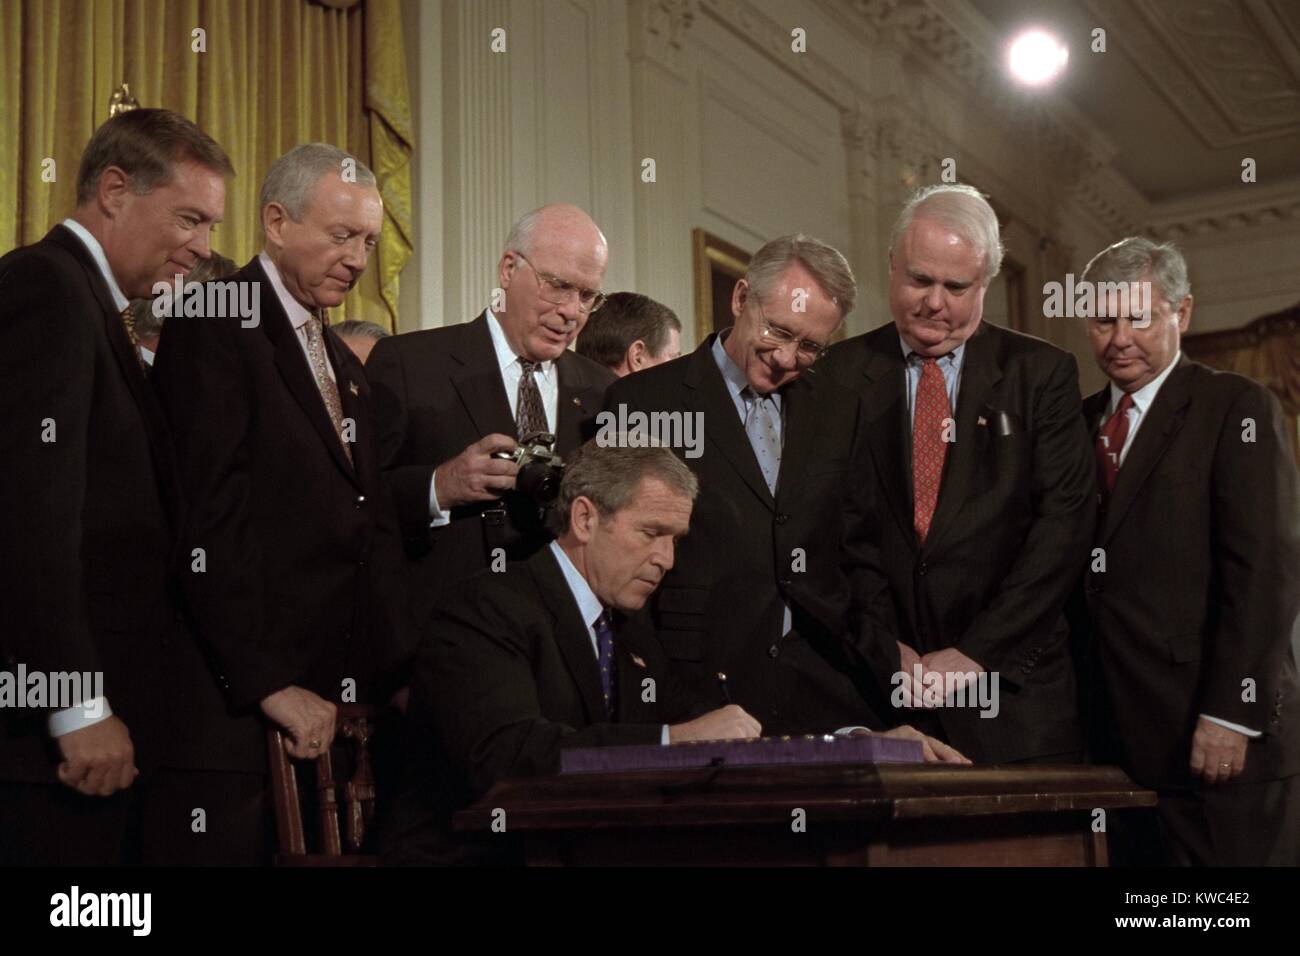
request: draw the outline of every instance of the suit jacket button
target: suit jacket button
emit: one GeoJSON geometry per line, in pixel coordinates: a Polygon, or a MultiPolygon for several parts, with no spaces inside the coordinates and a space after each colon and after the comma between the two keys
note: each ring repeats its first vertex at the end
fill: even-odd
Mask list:
{"type": "Polygon", "coordinates": [[[786,513],[781,513],[776,516],[775,520],[777,524],[784,524],[788,521],[789,517],[786,513]]]}
{"type": "Polygon", "coordinates": [[[779,649],[776,643],[770,645],[767,651],[769,657],[774,659],[779,656],[779,649]]]}
{"type": "Polygon", "coordinates": [[[917,571],[919,575],[924,576],[928,573],[928,564],[923,561],[917,566],[917,571]]]}
{"type": "Polygon", "coordinates": [[[359,495],[356,499],[356,507],[359,508],[365,503],[366,499],[365,495],[359,495]]]}

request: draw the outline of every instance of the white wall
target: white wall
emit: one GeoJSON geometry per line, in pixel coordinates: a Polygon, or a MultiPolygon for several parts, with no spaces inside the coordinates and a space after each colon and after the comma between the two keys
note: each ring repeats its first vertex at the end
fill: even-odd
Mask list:
{"type": "MultiPolygon", "coordinates": [[[[959,179],[976,182],[1012,219],[1004,237],[1010,254],[1025,266],[1029,306],[1036,310],[1044,282],[1081,269],[1094,252],[1134,230],[1172,228],[1189,256],[1197,298],[1196,329],[1233,327],[1300,299],[1300,225],[1283,192],[1250,194],[1256,206],[1274,204],[1282,213],[1232,225],[1233,197],[1213,196],[1214,219],[1199,223],[1196,199],[1156,208],[1143,203],[1110,167],[1107,139],[1063,104],[990,103],[960,44],[987,44],[982,25],[951,3],[916,36],[874,31],[870,22],[846,20],[820,0],[404,0],[417,130],[416,257],[402,277],[402,329],[465,321],[485,306],[502,241],[516,216],[546,201],[568,200],[590,210],[612,247],[606,289],[634,289],[666,302],[683,318],[688,346],[694,337],[691,229],[700,226],[748,250],[779,234],[805,230],[843,249],[863,288],[848,331],[861,332],[887,320],[883,245],[892,219],[911,184],[937,181],[940,160],[955,157],[959,179]],[[491,30],[506,28],[507,53],[490,52],[491,30]],[[808,52],[790,50],[790,29],[807,30],[808,52]],[[655,160],[656,182],[642,182],[642,162],[655,160]]],[[[1086,390],[1099,382],[1081,324],[1032,315],[1028,329],[1076,352],[1086,390]]]]}

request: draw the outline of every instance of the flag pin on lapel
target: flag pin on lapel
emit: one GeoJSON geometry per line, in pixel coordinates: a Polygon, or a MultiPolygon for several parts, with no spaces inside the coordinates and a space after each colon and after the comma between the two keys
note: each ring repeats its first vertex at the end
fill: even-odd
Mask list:
{"type": "Polygon", "coordinates": [[[354,396],[359,396],[359,389],[358,385],[354,382],[349,381],[349,389],[354,396]]]}
{"type": "Polygon", "coordinates": [[[982,426],[987,426],[987,420],[983,415],[977,417],[977,425],[982,426]]]}
{"type": "Polygon", "coordinates": [[[633,652],[630,656],[632,660],[638,667],[645,668],[647,666],[643,658],[633,652]]]}

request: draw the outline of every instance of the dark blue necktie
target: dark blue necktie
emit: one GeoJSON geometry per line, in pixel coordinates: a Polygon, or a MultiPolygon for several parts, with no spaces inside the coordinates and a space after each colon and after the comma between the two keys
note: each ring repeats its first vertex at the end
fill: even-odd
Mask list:
{"type": "Polygon", "coordinates": [[[611,611],[604,610],[594,624],[597,645],[598,663],[604,700],[606,717],[612,719],[616,712],[617,664],[614,652],[614,632],[611,611]]]}

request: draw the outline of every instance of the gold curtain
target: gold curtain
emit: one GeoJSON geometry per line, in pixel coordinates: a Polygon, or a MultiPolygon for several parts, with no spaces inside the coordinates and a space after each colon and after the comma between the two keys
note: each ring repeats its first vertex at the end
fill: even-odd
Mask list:
{"type": "Polygon", "coordinates": [[[1300,465],[1300,304],[1289,309],[1259,319],[1240,329],[1184,336],[1182,347],[1189,357],[1213,367],[1242,374],[1266,386],[1277,395],[1287,418],[1288,434],[1296,460],[1300,465]]]}
{"type": "Polygon", "coordinates": [[[107,118],[110,94],[125,81],[142,106],[170,108],[192,119],[226,148],[238,173],[228,192],[225,219],[213,236],[212,248],[243,264],[260,249],[257,202],[259,183],[273,160],[300,142],[323,141],[338,145],[362,159],[376,173],[385,205],[385,223],[377,254],[342,308],[345,318],[368,319],[396,330],[399,274],[412,252],[410,165],[413,142],[399,0],[331,0],[329,6],[303,0],[0,0],[0,168],[8,173],[0,183],[0,253],[37,240],[73,209],[78,158],[95,128],[107,118]],[[199,29],[205,50],[196,52],[199,29]]]}

